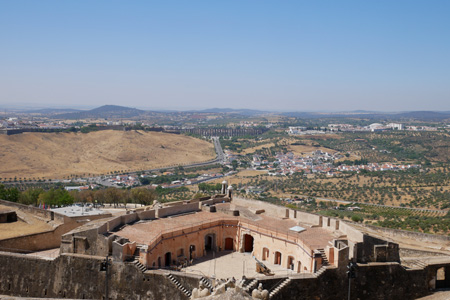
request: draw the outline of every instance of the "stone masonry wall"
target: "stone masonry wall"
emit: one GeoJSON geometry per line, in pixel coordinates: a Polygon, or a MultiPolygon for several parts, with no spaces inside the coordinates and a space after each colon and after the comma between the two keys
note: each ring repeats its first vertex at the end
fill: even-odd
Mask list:
{"type": "MultiPolygon", "coordinates": [[[[74,254],[61,256],[53,260],[47,260],[20,254],[14,254],[0,252],[0,294],[27,297],[65,298],[80,299],[104,299],[105,287],[105,272],[100,272],[100,264],[104,257],[78,255],[74,254]]],[[[376,263],[358,266],[356,278],[351,281],[351,299],[414,299],[429,294],[428,288],[429,274],[428,270],[406,270],[398,264],[394,263],[383,264],[376,263]]],[[[113,263],[109,273],[109,299],[131,299],[185,300],[188,298],[183,294],[161,273],[156,272],[144,275],[133,263],[113,263]]],[[[337,269],[329,269],[317,278],[311,275],[294,279],[273,298],[273,300],[304,299],[343,300],[348,298],[348,280],[345,272],[337,269]]],[[[198,286],[198,276],[185,276],[180,272],[176,277],[189,291],[198,286]]],[[[273,289],[283,279],[271,278],[260,280],[264,288],[273,289]]]]}

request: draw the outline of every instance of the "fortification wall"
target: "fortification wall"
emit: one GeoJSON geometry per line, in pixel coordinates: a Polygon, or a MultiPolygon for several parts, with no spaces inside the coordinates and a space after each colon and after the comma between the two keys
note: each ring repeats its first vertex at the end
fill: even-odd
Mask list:
{"type": "Polygon", "coordinates": [[[0,249],[3,249],[4,251],[19,252],[25,252],[45,250],[60,247],[61,240],[61,236],[79,226],[80,224],[76,222],[67,222],[69,223],[62,224],[53,230],[40,233],[25,235],[20,236],[7,239],[0,240],[0,249]]]}
{"type": "Polygon", "coordinates": [[[49,220],[53,220],[57,222],[64,223],[67,217],[63,215],[49,210],[45,210],[40,208],[25,205],[18,203],[2,200],[0,200],[0,204],[6,206],[15,208],[31,214],[33,214],[41,218],[49,220]]]}
{"type": "Polygon", "coordinates": [[[147,210],[145,211],[139,212],[137,213],[140,220],[148,220],[155,219],[156,217],[156,211],[154,210],[147,210]]]}
{"type": "Polygon", "coordinates": [[[244,206],[250,209],[251,210],[255,210],[264,209],[266,214],[273,217],[282,218],[289,216],[289,211],[287,215],[286,214],[287,208],[271,204],[266,202],[255,200],[247,199],[239,197],[233,197],[232,203],[239,206],[244,206]]]}
{"type": "MultiPolygon", "coordinates": [[[[104,299],[105,283],[105,273],[100,271],[100,264],[104,257],[91,257],[79,255],[63,255],[53,260],[46,260],[19,254],[0,253],[0,273],[2,277],[0,284],[0,294],[27,297],[63,298],[82,299],[104,299]]],[[[429,294],[428,285],[431,273],[428,269],[422,270],[406,270],[399,265],[395,264],[375,264],[359,265],[356,278],[351,281],[351,299],[415,299],[429,294]]],[[[163,274],[157,271],[144,274],[137,269],[132,263],[119,263],[113,262],[109,274],[109,297],[113,299],[125,299],[138,300],[151,299],[172,300],[177,299],[188,300],[163,274]]],[[[328,269],[319,277],[303,274],[293,277],[291,282],[286,286],[272,299],[277,300],[301,299],[343,300],[348,298],[348,280],[344,270],[328,269]]],[[[198,286],[199,276],[174,272],[175,276],[189,291],[198,286]]],[[[271,277],[258,280],[266,290],[274,287],[283,280],[278,277],[271,277]]]]}
{"type": "MultiPolygon", "coordinates": [[[[2,277],[0,284],[0,294],[27,297],[63,298],[80,299],[104,299],[105,291],[105,272],[100,272],[100,265],[104,257],[91,257],[79,255],[63,255],[52,261],[17,254],[13,255],[0,252],[0,273],[2,277]]],[[[177,289],[164,275],[156,274],[143,275],[133,264],[113,263],[109,272],[109,298],[114,299],[124,299],[137,300],[152,299],[171,300],[176,299],[187,300],[188,298],[177,289]]],[[[182,281],[185,285],[198,286],[198,277],[187,277],[182,281]]]]}
{"type": "Polygon", "coordinates": [[[189,203],[191,204],[186,204],[175,206],[160,208],[156,210],[156,217],[161,218],[168,216],[173,215],[184,213],[199,211],[199,204],[197,203],[189,203]]]}

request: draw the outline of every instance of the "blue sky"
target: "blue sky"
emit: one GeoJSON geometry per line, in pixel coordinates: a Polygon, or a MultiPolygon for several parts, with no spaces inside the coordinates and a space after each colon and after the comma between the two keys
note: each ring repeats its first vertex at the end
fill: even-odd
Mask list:
{"type": "Polygon", "coordinates": [[[379,0],[367,1],[196,1],[92,1],[0,0],[0,107],[19,105],[58,107],[92,107],[108,104],[155,109],[195,109],[221,107],[293,111],[318,111],[367,110],[390,111],[413,110],[450,110],[450,1],[379,0]]]}

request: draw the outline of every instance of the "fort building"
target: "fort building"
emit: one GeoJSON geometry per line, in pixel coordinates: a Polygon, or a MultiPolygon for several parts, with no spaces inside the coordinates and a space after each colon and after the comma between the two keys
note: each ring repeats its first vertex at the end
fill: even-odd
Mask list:
{"type": "Polygon", "coordinates": [[[238,291],[246,299],[345,299],[366,299],[392,299],[400,297],[412,299],[427,295],[440,288],[450,287],[450,239],[446,237],[372,227],[307,213],[259,201],[233,197],[231,188],[224,181],[221,194],[211,197],[154,205],[133,210],[119,216],[92,220],[60,235],[59,250],[55,256],[50,258],[38,253],[34,255],[14,253],[20,251],[4,251],[0,253],[0,294],[49,298],[96,299],[184,299],[207,297],[211,299],[228,290],[238,291]]]}

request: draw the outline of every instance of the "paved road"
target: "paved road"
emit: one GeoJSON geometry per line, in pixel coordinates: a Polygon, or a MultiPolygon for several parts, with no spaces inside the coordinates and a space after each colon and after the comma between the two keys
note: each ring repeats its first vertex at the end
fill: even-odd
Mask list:
{"type": "MultiPolygon", "coordinates": [[[[217,155],[215,159],[209,161],[198,163],[191,164],[187,165],[182,165],[183,168],[187,168],[205,166],[211,165],[219,163],[221,164],[225,164],[226,160],[225,155],[221,146],[220,141],[218,137],[212,137],[212,140],[215,148],[216,154],[217,155]]],[[[142,171],[145,172],[157,172],[163,170],[165,170],[178,167],[175,165],[173,166],[169,166],[165,167],[146,170],[142,171]]],[[[98,179],[97,180],[96,182],[103,185],[108,186],[115,186],[110,182],[106,180],[103,180],[99,178],[94,178],[94,180],[98,179]]],[[[130,173],[126,173],[131,175],[136,174],[136,172],[132,172],[130,173]]]]}

